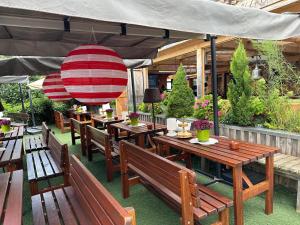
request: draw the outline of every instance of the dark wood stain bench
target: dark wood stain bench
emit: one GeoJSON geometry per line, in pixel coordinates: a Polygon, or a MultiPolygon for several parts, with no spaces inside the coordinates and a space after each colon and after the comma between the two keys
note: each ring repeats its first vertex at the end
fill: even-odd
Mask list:
{"type": "Polygon", "coordinates": [[[122,190],[124,198],[129,198],[129,187],[141,182],[148,188],[158,195],[164,200],[174,209],[182,214],[182,224],[186,225],[190,225],[194,224],[194,221],[198,221],[212,214],[219,214],[219,218],[215,225],[229,225],[229,208],[233,203],[231,200],[212,190],[200,184],[196,183],[196,173],[171,161],[150,152],[146,151],[140,147],[126,141],[120,141],[121,172],[122,176],[122,190]],[[128,172],[132,171],[139,176],[129,177],[128,172]]]}
{"type": "Polygon", "coordinates": [[[55,124],[57,128],[61,130],[61,133],[64,133],[69,131],[70,129],[70,120],[69,118],[65,118],[63,114],[62,113],[58,111],[54,111],[55,124]]]}
{"type": "Polygon", "coordinates": [[[71,186],[61,188],[56,190],[32,196],[33,225],[61,225],[110,225],[135,225],[135,213],[133,208],[123,208],[101,184],[84,166],[73,154],[70,159],[70,173],[69,178],[71,186]]]}
{"type": "Polygon", "coordinates": [[[39,150],[46,149],[47,149],[48,145],[49,135],[50,130],[44,121],[42,124],[42,134],[40,135],[31,135],[26,138],[24,138],[24,148],[26,153],[39,150]]]}
{"type": "Polygon", "coordinates": [[[110,135],[106,132],[93,127],[88,125],[87,127],[86,125],[87,149],[88,158],[91,162],[92,158],[92,157],[95,152],[99,152],[103,154],[105,156],[107,180],[112,182],[113,178],[113,173],[117,171],[120,171],[119,156],[119,147],[116,143],[114,144],[110,137],[110,135]]]}
{"type": "Polygon", "coordinates": [[[72,144],[75,145],[76,143],[76,139],[80,139],[81,143],[81,147],[82,155],[86,156],[86,127],[87,125],[91,125],[91,121],[79,121],[75,119],[72,118],[70,121],[71,132],[71,136],[72,144]]]}
{"type": "Polygon", "coordinates": [[[61,185],[57,186],[50,186],[50,178],[61,176],[63,176],[64,180],[64,185],[68,184],[69,159],[68,154],[68,149],[66,144],[61,144],[58,139],[54,135],[51,131],[49,134],[49,140],[48,144],[49,150],[45,150],[35,151],[31,153],[26,154],[28,175],[28,178],[30,186],[31,195],[37,194],[37,193],[61,187],[61,185]],[[50,187],[44,189],[39,191],[38,182],[46,180],[50,187]]]}
{"type": "Polygon", "coordinates": [[[22,223],[23,200],[23,170],[17,170],[17,171],[5,173],[0,174],[0,224],[5,225],[21,225],[22,223]]]}

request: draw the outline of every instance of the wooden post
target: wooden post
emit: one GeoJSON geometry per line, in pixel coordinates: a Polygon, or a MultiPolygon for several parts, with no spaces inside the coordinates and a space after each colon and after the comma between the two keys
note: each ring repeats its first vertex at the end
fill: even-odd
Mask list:
{"type": "Polygon", "coordinates": [[[182,224],[185,225],[192,225],[194,224],[193,213],[193,207],[191,193],[189,188],[188,175],[186,171],[181,170],[180,172],[179,170],[180,182],[181,202],[182,208],[181,206],[182,216],[182,224]]]}
{"type": "Polygon", "coordinates": [[[204,87],[205,79],[205,52],[204,48],[198,48],[196,52],[196,62],[197,68],[196,66],[197,72],[197,97],[201,97],[204,96],[205,92],[205,85],[204,87]]]}
{"type": "Polygon", "coordinates": [[[274,157],[273,155],[266,157],[266,180],[268,183],[268,190],[266,191],[265,208],[265,213],[269,215],[270,214],[273,212],[273,199],[274,181],[274,157]]]}
{"type": "Polygon", "coordinates": [[[243,196],[242,177],[242,166],[238,166],[233,168],[233,188],[234,206],[234,215],[235,225],[242,225],[244,224],[243,205],[243,196]]]}
{"type": "Polygon", "coordinates": [[[300,213],[300,178],[297,182],[297,193],[296,208],[296,212],[300,213]]]}

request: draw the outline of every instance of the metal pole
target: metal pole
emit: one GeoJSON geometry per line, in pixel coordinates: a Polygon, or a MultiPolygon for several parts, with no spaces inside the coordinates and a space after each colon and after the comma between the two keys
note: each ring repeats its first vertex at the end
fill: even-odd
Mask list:
{"type": "Polygon", "coordinates": [[[214,128],[214,134],[217,136],[219,136],[219,128],[218,109],[218,101],[217,82],[217,78],[216,59],[216,36],[210,36],[211,55],[211,63],[212,81],[212,85],[213,103],[213,110],[214,128]]]}
{"type": "Polygon", "coordinates": [[[130,68],[131,78],[132,94],[133,106],[133,110],[134,112],[138,111],[136,109],[136,99],[135,90],[134,75],[134,69],[132,68],[130,68]]]}
{"type": "Polygon", "coordinates": [[[22,112],[25,112],[24,99],[22,89],[21,83],[18,83],[19,87],[19,91],[21,99],[22,107],[22,112]]]}
{"type": "MultiPolygon", "coordinates": [[[[36,127],[36,123],[34,114],[34,110],[32,101],[31,90],[32,89],[28,88],[28,92],[30,103],[31,113],[33,125],[33,127],[36,127]]],[[[27,84],[29,84],[29,79],[28,82],[27,84]]]]}

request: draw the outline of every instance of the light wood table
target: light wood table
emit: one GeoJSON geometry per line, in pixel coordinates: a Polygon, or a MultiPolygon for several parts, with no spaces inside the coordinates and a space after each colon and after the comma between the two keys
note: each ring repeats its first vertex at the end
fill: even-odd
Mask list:
{"type": "MultiPolygon", "coordinates": [[[[172,147],[190,155],[194,155],[208,159],[232,168],[233,178],[234,213],[235,217],[235,225],[244,225],[244,217],[243,202],[264,192],[266,193],[265,202],[265,213],[270,215],[273,211],[273,200],[274,178],[274,154],[280,150],[278,148],[239,141],[240,147],[238,151],[234,151],[230,149],[229,144],[231,140],[224,138],[216,137],[220,143],[208,146],[190,143],[187,139],[180,139],[172,137],[163,136],[154,137],[154,141],[158,144],[158,152],[162,149],[172,147]],[[243,166],[263,158],[266,158],[266,180],[254,185],[243,171],[243,166]],[[243,190],[243,180],[248,186],[248,188],[243,190]]],[[[187,165],[191,166],[190,161],[187,165]]],[[[186,157],[186,159],[190,159],[190,157],[186,157]]]]}

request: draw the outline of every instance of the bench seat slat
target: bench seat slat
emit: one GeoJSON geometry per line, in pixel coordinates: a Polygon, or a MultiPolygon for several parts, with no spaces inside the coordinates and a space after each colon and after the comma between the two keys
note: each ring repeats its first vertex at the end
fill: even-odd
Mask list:
{"type": "Polygon", "coordinates": [[[56,171],[53,171],[51,164],[45,152],[46,151],[40,151],[38,152],[42,161],[42,164],[44,168],[46,175],[46,176],[50,176],[56,173],[54,172],[56,171]]]}
{"type": "Polygon", "coordinates": [[[43,208],[41,196],[39,194],[31,197],[32,207],[33,221],[33,225],[46,225],[46,221],[45,220],[43,208]]]}
{"type": "Polygon", "coordinates": [[[23,170],[18,170],[13,172],[11,176],[11,180],[9,194],[7,201],[7,206],[3,223],[3,225],[18,225],[22,224],[23,199],[22,194],[23,196],[23,170]]]}
{"type": "Polygon", "coordinates": [[[37,178],[45,177],[47,175],[44,173],[44,169],[38,153],[39,152],[32,152],[34,153],[30,153],[33,155],[34,163],[36,171],[37,178]]]}
{"type": "Polygon", "coordinates": [[[10,174],[8,173],[3,173],[5,174],[0,174],[0,180],[1,178],[0,187],[0,219],[2,215],[2,214],[4,210],[4,205],[7,194],[8,184],[9,184],[10,174]]]}
{"type": "Polygon", "coordinates": [[[53,191],[55,192],[54,193],[59,207],[62,216],[63,222],[64,220],[64,225],[74,225],[78,224],[76,219],[74,215],[64,193],[63,189],[57,189],[53,191]]]}
{"type": "Polygon", "coordinates": [[[51,191],[50,191],[42,194],[43,198],[44,198],[44,202],[47,215],[49,225],[58,225],[63,224],[60,221],[59,215],[58,212],[59,211],[56,205],[51,191]]]}

